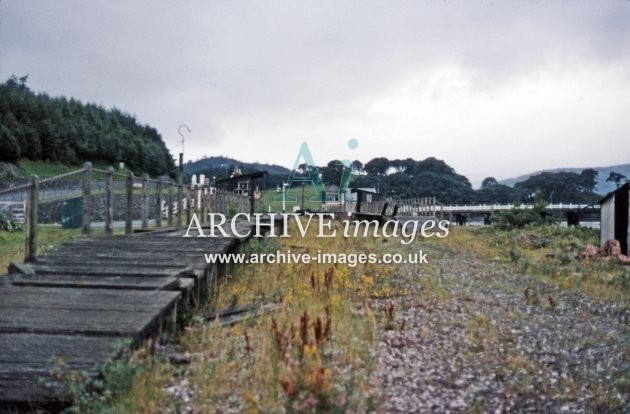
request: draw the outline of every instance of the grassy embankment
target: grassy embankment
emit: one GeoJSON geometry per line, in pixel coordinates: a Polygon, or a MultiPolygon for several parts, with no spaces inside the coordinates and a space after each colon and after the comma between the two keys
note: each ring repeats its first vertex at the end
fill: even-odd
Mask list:
{"type": "MultiPolygon", "coordinates": [[[[7,268],[12,260],[23,261],[24,257],[25,239],[24,231],[9,232],[5,231],[0,231],[0,274],[6,272],[7,268]]],[[[38,252],[41,253],[80,234],[80,229],[64,229],[57,227],[40,227],[38,234],[38,252]]]]}
{"type": "Polygon", "coordinates": [[[34,161],[26,159],[20,159],[16,164],[20,170],[19,176],[26,178],[36,175],[41,178],[44,177],[51,177],[73,171],[82,168],[82,166],[70,166],[58,163],[54,163],[39,161],[34,161]]]}
{"type": "MultiPolygon", "coordinates": [[[[282,212],[282,192],[277,192],[276,189],[271,189],[264,191],[262,201],[263,207],[262,211],[266,213],[270,211],[273,212],[282,212]],[[275,201],[278,196],[280,201],[275,201]]],[[[287,200],[285,202],[285,211],[290,213],[295,208],[301,208],[302,204],[302,186],[295,186],[290,188],[289,187],[287,200]]],[[[322,205],[321,201],[312,201],[312,198],[318,199],[322,196],[317,195],[315,188],[309,183],[304,188],[304,208],[313,211],[317,211],[322,210],[322,205]]]]}

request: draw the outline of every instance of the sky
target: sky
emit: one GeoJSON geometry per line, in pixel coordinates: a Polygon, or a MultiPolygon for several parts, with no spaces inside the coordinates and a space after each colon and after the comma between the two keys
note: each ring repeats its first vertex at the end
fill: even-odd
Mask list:
{"type": "Polygon", "coordinates": [[[182,150],[178,127],[184,123],[184,160],[224,155],[248,162],[269,162],[292,168],[302,142],[307,142],[317,165],[323,165],[333,159],[358,159],[365,163],[375,157],[424,159],[431,156],[442,159],[478,187],[484,177],[508,178],[539,170],[563,167],[592,167],[630,163],[630,1],[228,1],[138,0],[132,1],[0,0],[0,80],[29,74],[28,84],[34,91],[65,96],[120,109],[157,128],[174,156],[182,150]],[[355,150],[346,145],[352,137],[360,143],[355,150]]]}

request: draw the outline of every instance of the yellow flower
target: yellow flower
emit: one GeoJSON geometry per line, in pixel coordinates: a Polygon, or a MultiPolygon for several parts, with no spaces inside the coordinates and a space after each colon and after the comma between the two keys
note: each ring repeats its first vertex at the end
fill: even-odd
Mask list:
{"type": "Polygon", "coordinates": [[[317,354],[317,348],[315,345],[311,345],[305,344],[303,350],[304,356],[313,356],[317,354]]]}

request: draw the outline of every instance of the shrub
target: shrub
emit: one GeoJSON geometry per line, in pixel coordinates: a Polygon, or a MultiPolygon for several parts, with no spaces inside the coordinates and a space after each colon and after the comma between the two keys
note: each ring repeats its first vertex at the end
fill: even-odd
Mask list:
{"type": "Polygon", "coordinates": [[[513,209],[501,211],[495,214],[494,219],[494,225],[498,228],[504,230],[515,228],[523,228],[529,226],[540,226],[552,223],[554,221],[546,216],[546,205],[543,203],[536,203],[533,209],[524,209],[515,206],[513,209]]]}
{"type": "Polygon", "coordinates": [[[4,216],[0,214],[0,231],[16,232],[22,230],[22,226],[20,224],[16,223],[10,219],[5,218],[4,216]]]}

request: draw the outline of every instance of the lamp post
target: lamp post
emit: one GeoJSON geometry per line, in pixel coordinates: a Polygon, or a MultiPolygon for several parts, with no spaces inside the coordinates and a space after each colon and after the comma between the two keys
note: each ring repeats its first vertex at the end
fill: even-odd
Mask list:
{"type": "Polygon", "coordinates": [[[177,179],[178,186],[177,187],[177,225],[180,226],[182,225],[182,201],[183,193],[182,189],[184,168],[183,169],[184,151],[184,135],[181,128],[185,128],[191,134],[191,130],[186,124],[182,124],[178,127],[177,131],[181,138],[181,142],[182,150],[179,155],[179,165],[177,179]]]}

